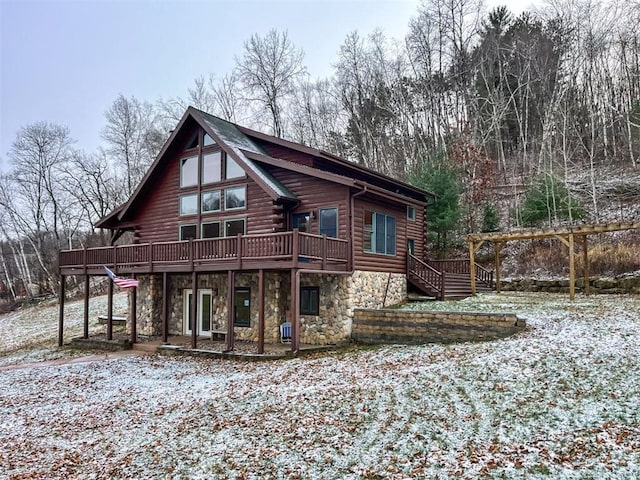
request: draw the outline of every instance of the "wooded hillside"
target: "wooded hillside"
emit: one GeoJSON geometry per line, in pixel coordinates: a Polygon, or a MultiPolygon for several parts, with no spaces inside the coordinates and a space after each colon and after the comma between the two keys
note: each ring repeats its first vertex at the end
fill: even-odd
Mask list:
{"type": "Polygon", "coordinates": [[[76,151],[69,128],[43,121],[20,128],[8,156],[12,169],[0,177],[0,295],[7,297],[55,291],[57,249],[96,245],[109,241],[91,225],[128,198],[188,104],[237,123],[323,149],[396,178],[416,182],[433,190],[449,184],[443,193],[457,192],[433,213],[436,243],[469,232],[527,225],[640,217],[640,22],[640,2],[549,1],[541,8],[515,17],[505,6],[486,12],[478,0],[425,0],[408,26],[406,38],[391,39],[380,31],[348,34],[337,54],[332,77],[321,79],[308,76],[303,53],[285,32],[273,30],[264,36],[252,35],[237,54],[235,68],[228,72],[203,73],[183,97],[141,100],[121,94],[104,114],[103,145],[95,152],[76,151]]]}

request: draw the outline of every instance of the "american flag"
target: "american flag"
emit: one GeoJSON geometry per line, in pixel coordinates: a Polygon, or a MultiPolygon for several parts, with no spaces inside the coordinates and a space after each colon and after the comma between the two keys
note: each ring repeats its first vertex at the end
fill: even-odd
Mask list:
{"type": "Polygon", "coordinates": [[[134,288],[138,287],[138,280],[121,278],[117,276],[109,269],[105,266],[103,266],[104,270],[105,270],[108,277],[117,285],[121,288],[134,288]]]}

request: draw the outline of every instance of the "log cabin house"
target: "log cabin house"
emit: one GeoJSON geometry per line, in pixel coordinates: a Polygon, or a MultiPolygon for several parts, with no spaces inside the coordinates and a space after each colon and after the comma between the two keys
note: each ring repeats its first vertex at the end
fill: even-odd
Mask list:
{"type": "MultiPolygon", "coordinates": [[[[296,353],[301,343],[320,345],[349,341],[354,308],[378,308],[406,301],[408,276],[415,281],[425,269],[425,206],[432,194],[327,153],[239,126],[189,107],[128,202],[98,222],[97,227],[112,230],[113,246],[60,252],[61,298],[59,341],[62,345],[65,275],[85,275],[87,292],[90,275],[104,275],[103,264],[122,277],[137,277],[140,287],[132,292],[128,327],[133,343],[141,336],[161,336],[165,343],[170,335],[190,335],[194,349],[200,337],[225,332],[227,349],[232,351],[234,339],[256,341],[261,354],[265,343],[280,342],[280,324],[291,322],[292,351],[296,353]],[[133,241],[119,245],[126,231],[133,241]]],[[[106,332],[111,335],[111,321],[106,332]]]]}

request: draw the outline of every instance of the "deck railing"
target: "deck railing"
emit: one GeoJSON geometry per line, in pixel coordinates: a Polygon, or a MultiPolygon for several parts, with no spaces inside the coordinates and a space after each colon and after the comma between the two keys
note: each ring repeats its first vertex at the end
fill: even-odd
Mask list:
{"type": "Polygon", "coordinates": [[[445,281],[446,273],[439,271],[430,265],[409,254],[407,257],[407,274],[414,277],[425,284],[428,285],[435,295],[436,298],[443,300],[444,296],[445,281]]]}
{"type": "MultiPolygon", "coordinates": [[[[441,272],[456,274],[463,274],[470,275],[470,263],[469,259],[448,259],[444,260],[430,260],[426,262],[435,269],[441,272]]],[[[476,279],[490,287],[493,287],[493,280],[494,272],[486,269],[477,263],[475,265],[476,279]]]]}
{"type": "Polygon", "coordinates": [[[147,266],[152,270],[154,266],[169,265],[175,266],[213,263],[227,261],[236,261],[241,266],[243,261],[278,260],[286,260],[307,262],[314,260],[333,263],[347,264],[349,257],[349,242],[345,240],[295,231],[258,235],[239,235],[235,237],[226,237],[173,242],[165,242],[145,244],[135,244],[72,250],[64,250],[59,253],[59,268],[99,269],[104,265],[125,269],[143,268],[147,266]]]}

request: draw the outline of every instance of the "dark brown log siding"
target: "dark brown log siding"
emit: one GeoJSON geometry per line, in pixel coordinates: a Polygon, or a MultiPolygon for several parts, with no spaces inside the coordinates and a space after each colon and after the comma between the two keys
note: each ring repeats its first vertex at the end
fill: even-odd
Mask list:
{"type": "Polygon", "coordinates": [[[359,270],[383,272],[406,273],[407,238],[411,238],[415,240],[416,255],[421,256],[423,252],[423,243],[420,224],[422,217],[421,207],[416,206],[416,222],[408,222],[406,212],[406,205],[393,203],[367,195],[355,199],[354,218],[354,269],[359,270]],[[372,211],[394,216],[396,220],[396,256],[371,253],[365,252],[363,243],[364,223],[364,210],[372,211]]]}
{"type": "Polygon", "coordinates": [[[348,187],[287,170],[275,167],[269,169],[274,177],[290,190],[301,202],[289,213],[293,214],[314,211],[315,219],[311,220],[311,229],[310,233],[319,234],[319,209],[336,207],[338,211],[338,238],[348,239],[349,229],[349,191],[348,187]]]}

